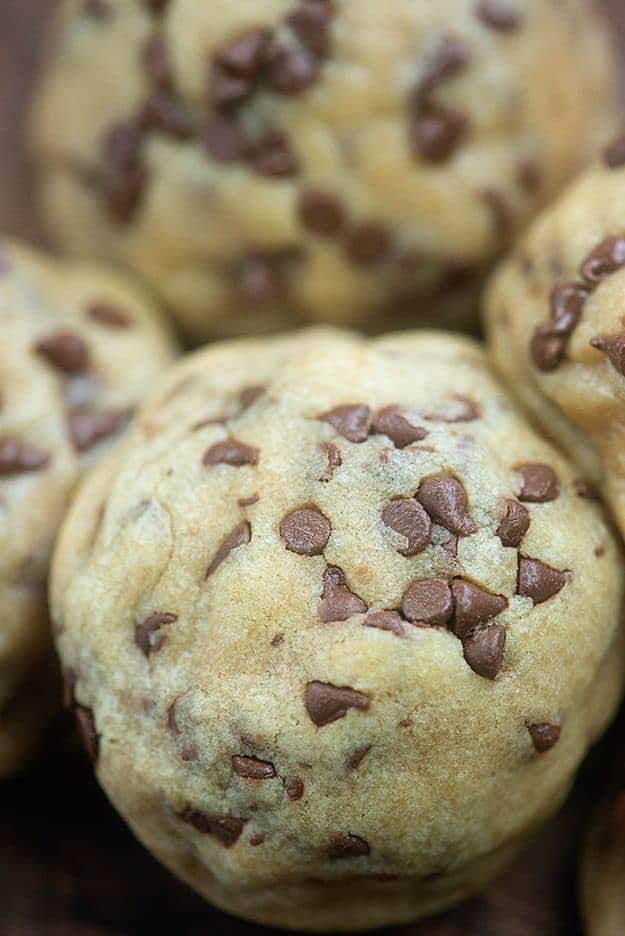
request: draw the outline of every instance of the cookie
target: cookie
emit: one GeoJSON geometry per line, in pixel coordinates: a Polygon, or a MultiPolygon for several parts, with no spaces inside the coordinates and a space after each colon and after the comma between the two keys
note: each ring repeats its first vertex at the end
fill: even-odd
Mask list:
{"type": "Polygon", "coordinates": [[[249,334],[304,321],[366,325],[381,332],[392,314],[414,323],[467,320],[482,271],[574,171],[594,154],[614,120],[615,61],[599,15],[586,0],[443,0],[437,3],[389,0],[258,0],[253,3],[127,0],[100,0],[96,3],[66,2],[33,117],[33,152],[40,165],[43,210],[56,241],[72,253],[112,257],[139,270],[158,289],[190,336],[249,334]]]}
{"type": "Polygon", "coordinates": [[[35,734],[55,706],[35,675],[51,651],[46,601],[47,573],[53,540],[79,476],[120,434],[149,384],[171,362],[173,346],[169,332],[139,292],[98,268],[56,263],[26,248],[2,242],[0,246],[0,567],[0,776],[12,770],[36,741],[35,734]]]}
{"type": "Polygon", "coordinates": [[[137,420],[129,438],[84,482],[61,533],[53,563],[52,603],[67,686],[101,785],[141,840],[169,868],[220,907],[262,923],[311,930],[354,930],[411,920],[457,901],[483,884],[563,800],[579,762],[614,710],[623,680],[622,559],[599,506],[578,498],[575,470],[525,423],[490,375],[478,345],[442,334],[405,333],[371,342],[341,331],[311,331],[279,338],[225,343],[202,350],[171,370],[137,420]]]}
{"type": "Polygon", "coordinates": [[[618,936],[625,931],[625,788],[619,793],[609,798],[596,818],[584,851],[581,873],[581,893],[585,930],[588,936],[618,936]]]}
{"type": "Polygon", "coordinates": [[[554,206],[540,218],[494,277],[484,306],[493,362],[516,395],[542,427],[580,466],[579,497],[593,497],[593,486],[605,495],[621,528],[625,532],[625,472],[622,453],[623,395],[625,391],[625,242],[622,219],[625,208],[625,136],[608,145],[601,161],[585,173],[554,206]]]}

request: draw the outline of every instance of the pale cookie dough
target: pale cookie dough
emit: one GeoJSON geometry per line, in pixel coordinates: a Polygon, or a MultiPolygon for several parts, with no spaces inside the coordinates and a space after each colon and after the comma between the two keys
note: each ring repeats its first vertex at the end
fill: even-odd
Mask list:
{"type": "Polygon", "coordinates": [[[587,843],[583,858],[581,880],[582,908],[587,936],[620,936],[625,933],[625,789],[617,795],[612,796],[602,809],[595,822],[587,843]]]}
{"type": "Polygon", "coordinates": [[[317,930],[353,930],[413,920],[463,898],[492,876],[564,798],[580,761],[611,715],[620,693],[623,667],[622,560],[599,506],[579,498],[576,472],[521,419],[490,375],[477,345],[443,335],[408,333],[372,342],[331,330],[217,345],[197,353],[169,372],[124,444],[84,484],[60,536],[53,567],[52,604],[68,689],[102,786],[139,837],[168,867],[219,906],[265,924],[317,930]]]}
{"type": "Polygon", "coordinates": [[[599,13],[587,0],[332,0],[212,0],[66,0],[33,117],[33,151],[40,165],[43,209],[56,240],[72,253],[113,257],[139,270],[161,292],[190,336],[248,334],[303,321],[357,323],[384,330],[392,313],[419,325],[426,320],[468,322],[470,301],[484,269],[567,178],[594,153],[614,124],[615,62],[599,13]]]}
{"type": "Polygon", "coordinates": [[[625,447],[624,442],[625,386],[625,135],[608,146],[601,161],[584,175],[533,227],[492,281],[485,304],[486,321],[494,364],[546,433],[556,440],[583,468],[585,474],[605,495],[625,533],[625,447]]]}
{"type": "Polygon", "coordinates": [[[50,646],[46,596],[47,572],[52,543],[78,477],[117,437],[154,378],[171,363],[173,347],[168,331],[139,292],[109,274],[89,266],[56,263],[28,249],[0,241],[0,777],[18,767],[36,743],[38,733],[55,706],[50,698],[46,659],[50,646]],[[43,666],[46,679],[37,675],[43,666]]]}

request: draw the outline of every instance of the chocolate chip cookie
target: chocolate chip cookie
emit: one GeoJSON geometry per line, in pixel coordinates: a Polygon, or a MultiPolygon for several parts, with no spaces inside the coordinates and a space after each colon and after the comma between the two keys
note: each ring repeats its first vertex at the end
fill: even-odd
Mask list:
{"type": "Polygon", "coordinates": [[[120,433],[149,384],[172,359],[172,344],[168,331],[139,293],[98,268],[55,263],[25,248],[0,241],[0,777],[18,766],[36,741],[36,735],[54,706],[37,673],[46,671],[50,642],[46,600],[47,574],[52,543],[76,483],[84,468],[96,460],[120,433]]]}
{"type": "Polygon", "coordinates": [[[624,663],[621,613],[623,574],[619,549],[598,505],[578,495],[576,469],[531,430],[490,375],[478,345],[442,334],[406,333],[373,341],[330,330],[220,344],[198,352],[169,372],[119,448],[85,481],[63,528],[54,561],[52,604],[67,690],[100,782],[142,842],[172,870],[220,907],[266,924],[316,930],[359,929],[411,920],[457,901],[482,885],[561,802],[590,743],[601,733],[619,698],[624,663]]]}
{"type": "Polygon", "coordinates": [[[618,137],[606,148],[601,161],[585,173],[534,226],[493,279],[484,308],[494,364],[546,433],[567,450],[580,466],[579,497],[593,497],[593,486],[605,495],[622,530],[625,531],[625,470],[622,441],[625,385],[625,230],[622,217],[625,209],[625,136],[618,137]]]}
{"type": "Polygon", "coordinates": [[[402,0],[279,0],[199,3],[194,0],[100,0],[96,2],[66,2],[34,116],[34,153],[41,167],[43,209],[57,241],[73,253],[113,257],[141,271],[163,295],[190,336],[248,334],[303,321],[360,324],[383,331],[391,314],[412,322],[465,321],[483,270],[537,210],[597,148],[606,124],[613,121],[614,62],[599,15],[586,0],[443,0],[434,4],[402,0]]]}

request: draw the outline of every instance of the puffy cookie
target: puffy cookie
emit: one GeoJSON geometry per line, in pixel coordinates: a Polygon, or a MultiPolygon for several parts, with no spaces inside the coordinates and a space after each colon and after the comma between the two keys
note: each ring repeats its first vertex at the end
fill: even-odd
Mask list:
{"type": "Polygon", "coordinates": [[[625,245],[623,218],[625,210],[625,136],[614,141],[605,151],[602,160],[579,179],[533,227],[492,281],[485,305],[493,361],[510,386],[541,426],[583,466],[586,477],[605,493],[621,527],[625,532],[625,463],[623,453],[623,414],[625,410],[625,245]]]}
{"type": "Polygon", "coordinates": [[[222,908],[267,924],[317,930],[353,930],[414,919],[460,899],[492,876],[566,794],[578,763],[613,712],[622,684],[624,634],[620,625],[623,579],[620,553],[598,505],[579,498],[575,471],[530,429],[489,374],[480,348],[467,340],[411,332],[373,342],[331,330],[216,345],[197,353],[169,372],[123,444],[84,483],[60,535],[53,566],[52,603],[66,680],[100,783],[141,840],[174,872],[222,908]]]}
{"type": "Polygon", "coordinates": [[[36,736],[54,705],[43,686],[51,684],[47,660],[50,644],[46,599],[47,572],[52,543],[77,481],[86,466],[98,459],[127,423],[130,414],[154,378],[171,363],[173,346],[168,331],[139,292],[99,268],[55,263],[26,248],[2,243],[0,252],[0,777],[18,765],[36,742],[36,736]]]}
{"type": "Polygon", "coordinates": [[[248,334],[299,321],[366,324],[381,330],[394,311],[416,321],[467,318],[466,292],[489,262],[580,164],[588,160],[614,119],[615,62],[598,14],[586,0],[441,0],[435,3],[394,0],[270,0],[200,3],[195,0],[68,0],[34,114],[34,151],[41,165],[43,210],[58,242],[74,253],[114,257],[141,271],[165,297],[189,335],[248,334]]]}
{"type": "Polygon", "coordinates": [[[582,905],[587,936],[617,936],[625,932],[625,789],[617,795],[610,798],[597,817],[588,840],[583,858],[581,879],[582,905]]]}

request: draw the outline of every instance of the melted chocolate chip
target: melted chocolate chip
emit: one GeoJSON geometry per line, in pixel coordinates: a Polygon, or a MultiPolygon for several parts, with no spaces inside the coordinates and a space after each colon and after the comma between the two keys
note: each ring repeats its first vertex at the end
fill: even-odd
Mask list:
{"type": "Polygon", "coordinates": [[[307,684],[304,695],[304,703],[308,714],[312,722],[320,728],[344,717],[351,707],[361,711],[367,711],[370,705],[368,696],[349,687],[341,687],[317,681],[313,681],[307,684]]]}
{"type": "Polygon", "coordinates": [[[263,66],[270,40],[270,34],[267,30],[259,29],[252,29],[238,36],[227,44],[221,47],[216,54],[215,58],[218,64],[237,75],[248,77],[254,77],[263,66]]]}
{"type": "Polygon", "coordinates": [[[412,125],[410,137],[412,148],[416,156],[428,162],[435,163],[445,162],[450,159],[466,134],[468,127],[468,118],[462,113],[455,110],[440,107],[424,112],[412,125]]]}
{"type": "Polygon", "coordinates": [[[0,436],[0,476],[7,476],[42,470],[46,468],[50,461],[50,455],[13,435],[5,434],[0,436]]]}
{"type": "Polygon", "coordinates": [[[232,757],[232,765],[235,772],[240,778],[255,780],[264,780],[271,779],[276,777],[276,771],[274,765],[270,762],[260,760],[254,757],[243,755],[236,755],[232,757]]]}
{"type": "Polygon", "coordinates": [[[545,723],[528,724],[528,729],[532,742],[537,753],[541,754],[546,752],[552,748],[560,738],[561,730],[561,726],[557,724],[545,723]]]}
{"type": "Polygon", "coordinates": [[[86,344],[80,336],[70,332],[59,331],[38,341],[35,345],[35,349],[38,354],[45,358],[56,368],[64,373],[73,375],[85,372],[89,366],[89,354],[86,344]]]}
{"type": "Polygon", "coordinates": [[[321,482],[327,482],[331,480],[337,468],[338,468],[342,465],[343,461],[341,453],[338,447],[333,443],[325,443],[322,447],[327,460],[327,468],[318,480],[321,482]]]}
{"type": "Polygon", "coordinates": [[[598,284],[608,276],[625,266],[625,238],[611,236],[604,239],[584,260],[580,268],[581,274],[586,281],[592,285],[598,284]]]}
{"type": "Polygon", "coordinates": [[[451,589],[455,606],[455,613],[453,629],[456,636],[462,639],[470,635],[476,626],[485,624],[505,610],[508,604],[507,599],[503,596],[490,593],[472,583],[458,578],[453,580],[451,584],[451,589]]]}
{"type": "Polygon", "coordinates": [[[298,170],[298,163],[295,155],[292,151],[288,140],[284,133],[276,129],[267,129],[247,149],[247,158],[254,170],[259,174],[277,178],[290,177],[296,174],[298,170]]]}
{"type": "Polygon", "coordinates": [[[109,410],[97,411],[84,407],[77,407],[68,413],[68,425],[73,445],[78,452],[86,452],[101,441],[116,433],[126,424],[129,415],[127,411],[119,410],[109,410]]]}
{"type": "Polygon", "coordinates": [[[564,358],[569,338],[579,321],[590,291],[587,286],[572,282],[558,284],[553,288],[550,299],[551,318],[550,322],[537,326],[530,343],[530,353],[537,368],[545,372],[553,371],[564,358]]]}
{"type": "Polygon", "coordinates": [[[625,135],[621,135],[610,143],[605,149],[603,153],[604,163],[610,168],[617,168],[625,165],[625,135]]]}
{"type": "Polygon", "coordinates": [[[406,540],[406,545],[399,551],[406,556],[414,556],[424,550],[430,541],[432,528],[430,517],[419,503],[413,499],[404,498],[392,501],[384,506],[381,513],[383,522],[406,540]]]}
{"type": "Polygon", "coordinates": [[[428,434],[426,430],[421,427],[415,426],[394,406],[388,406],[379,411],[374,415],[371,428],[374,433],[383,434],[389,437],[397,448],[403,448],[412,443],[424,439],[428,434]]]}
{"type": "Polygon", "coordinates": [[[534,605],[544,602],[555,595],[564,587],[568,578],[567,573],[556,569],[538,560],[523,557],[519,557],[518,580],[517,593],[522,596],[531,598],[534,605]]]}
{"type": "Polygon", "coordinates": [[[288,798],[292,801],[298,801],[304,796],[304,782],[299,778],[296,777],[292,778],[287,778],[284,783],[286,793],[288,798]]]}
{"type": "Polygon", "coordinates": [[[448,34],[442,38],[437,47],[415,90],[415,99],[414,103],[418,105],[428,101],[433,91],[444,81],[456,76],[465,70],[470,60],[470,54],[466,45],[454,35],[448,34]]]}
{"type": "Polygon", "coordinates": [[[522,478],[522,486],[518,496],[520,501],[534,503],[543,503],[553,501],[560,495],[560,485],[558,477],[550,466],[540,463],[527,463],[516,468],[522,478]]]}
{"type": "Polygon", "coordinates": [[[162,35],[155,34],[149,37],[143,48],[142,60],[148,78],[152,84],[162,89],[172,90],[173,79],[166,41],[162,35]]]}
{"type": "Polygon", "coordinates": [[[142,622],[135,625],[134,639],[136,644],[146,657],[149,657],[151,653],[158,652],[162,647],[166,641],[166,635],[160,631],[164,627],[175,623],[178,619],[177,614],[159,612],[155,612],[150,615],[142,622]]]}
{"type": "Polygon", "coordinates": [[[597,336],[590,340],[590,346],[605,354],[616,371],[620,374],[625,376],[625,333],[605,336],[597,336]]]}
{"type": "Polygon", "coordinates": [[[259,460],[259,450],[233,438],[232,438],[213,444],[205,453],[201,462],[206,466],[224,464],[235,467],[239,467],[247,465],[256,466],[259,460]]]}
{"type": "Polygon", "coordinates": [[[497,532],[503,546],[508,547],[518,547],[530,526],[530,517],[529,512],[526,507],[517,500],[512,498],[505,498],[506,513],[499,526],[497,532]]]}
{"type": "Polygon", "coordinates": [[[493,680],[500,672],[503,662],[503,656],[506,636],[504,628],[499,625],[491,625],[477,628],[474,633],[462,640],[465,661],[477,675],[493,680]]]}
{"type": "Polygon", "coordinates": [[[142,110],[140,118],[143,127],[147,130],[154,130],[181,141],[190,140],[195,134],[195,125],[191,115],[179,97],[173,93],[162,89],[155,89],[147,99],[142,110]]]}
{"type": "Polygon", "coordinates": [[[217,110],[224,110],[242,103],[251,95],[255,88],[255,79],[235,74],[216,64],[211,68],[209,90],[211,102],[217,110]]]}
{"type": "Polygon", "coordinates": [[[131,317],[124,311],[112,303],[100,300],[92,303],[86,308],[86,315],[92,320],[103,326],[115,329],[127,329],[132,323],[131,317]]]}
{"type": "Polygon", "coordinates": [[[300,4],[296,10],[287,17],[287,22],[300,41],[302,45],[309,49],[316,57],[323,59],[329,52],[329,27],[333,14],[332,4],[318,0],[308,0],[300,4]]]}
{"type": "Polygon", "coordinates": [[[326,547],[332,531],[331,523],[326,516],[317,509],[306,508],[294,511],[285,517],[280,524],[280,534],[288,550],[301,555],[313,556],[321,554],[326,547]]]}
{"type": "Polygon", "coordinates": [[[365,442],[368,436],[371,416],[369,408],[362,404],[345,404],[336,407],[320,416],[321,420],[330,423],[339,434],[351,442],[360,443],[365,442]]]}
{"type": "Polygon", "coordinates": [[[404,594],[402,601],[402,607],[403,613],[407,620],[430,626],[445,626],[451,618],[454,610],[452,592],[448,582],[442,579],[425,579],[413,581],[404,594]]]}
{"type": "Polygon", "coordinates": [[[74,713],[80,738],[85,749],[92,763],[97,763],[99,752],[99,736],[96,729],[93,713],[91,709],[78,704],[74,706],[74,713]]]}
{"type": "Polygon", "coordinates": [[[114,126],[104,140],[103,151],[105,165],[104,190],[109,214],[113,220],[122,223],[128,223],[133,217],[140,206],[147,178],[141,159],[141,153],[144,136],[144,128],[137,121],[129,121],[114,126]]]}
{"type": "Polygon", "coordinates": [[[251,540],[251,527],[248,521],[243,521],[227,536],[220,546],[207,569],[205,578],[208,579],[228,557],[232,551],[242,546],[249,544],[251,540]]]}
{"type": "Polygon", "coordinates": [[[520,16],[509,4],[506,0],[482,0],[477,4],[476,13],[479,19],[487,26],[494,30],[505,33],[514,32],[520,27],[521,23],[520,16]]]}
{"type": "Polygon", "coordinates": [[[242,412],[248,410],[266,391],[266,387],[263,385],[250,385],[243,388],[242,389],[239,394],[239,402],[242,412]]]}
{"type": "Polygon", "coordinates": [[[268,74],[268,80],[273,90],[281,94],[290,95],[298,95],[315,83],[319,75],[319,69],[318,62],[307,49],[296,49],[275,44],[271,52],[268,74]]]}
{"type": "Polygon", "coordinates": [[[367,608],[364,602],[347,587],[344,572],[336,566],[328,566],[324,572],[321,598],[319,606],[319,618],[322,623],[330,623],[344,621],[355,615],[366,613],[367,608]]]}
{"type": "Polygon", "coordinates": [[[307,229],[320,236],[330,237],[338,234],[344,225],[346,217],[344,208],[339,198],[331,192],[319,189],[311,189],[302,193],[298,205],[298,214],[301,222],[307,229]]]}
{"type": "Polygon", "coordinates": [[[457,479],[451,476],[443,475],[427,479],[422,482],[416,497],[419,502],[425,509],[433,520],[453,533],[462,536],[467,536],[477,532],[478,526],[468,513],[467,495],[463,486],[457,479]]]}
{"type": "Polygon", "coordinates": [[[406,637],[407,633],[406,626],[400,615],[396,611],[388,610],[372,611],[367,614],[363,623],[366,626],[390,632],[399,637],[406,637]]]}
{"type": "Polygon", "coordinates": [[[218,115],[211,118],[207,123],[204,130],[204,145],[209,155],[220,162],[229,163],[242,159],[246,153],[247,142],[242,127],[233,117],[218,115]]]}
{"type": "Polygon", "coordinates": [[[358,266],[367,267],[375,266],[384,260],[391,250],[392,242],[390,232],[384,225],[370,221],[353,228],[348,232],[345,242],[346,252],[351,262],[358,266]]]}
{"type": "Polygon", "coordinates": [[[333,837],[327,851],[328,857],[332,860],[339,860],[370,855],[371,850],[367,841],[359,836],[351,834],[340,834],[333,837]]]}
{"type": "Polygon", "coordinates": [[[353,770],[357,769],[370,751],[372,746],[371,744],[367,744],[353,751],[346,760],[345,764],[346,768],[353,770]]]}
{"type": "Polygon", "coordinates": [[[185,823],[190,825],[202,834],[207,834],[217,839],[226,847],[231,847],[237,842],[243,830],[246,820],[242,818],[231,816],[219,816],[206,813],[188,806],[178,817],[185,823]]]}

